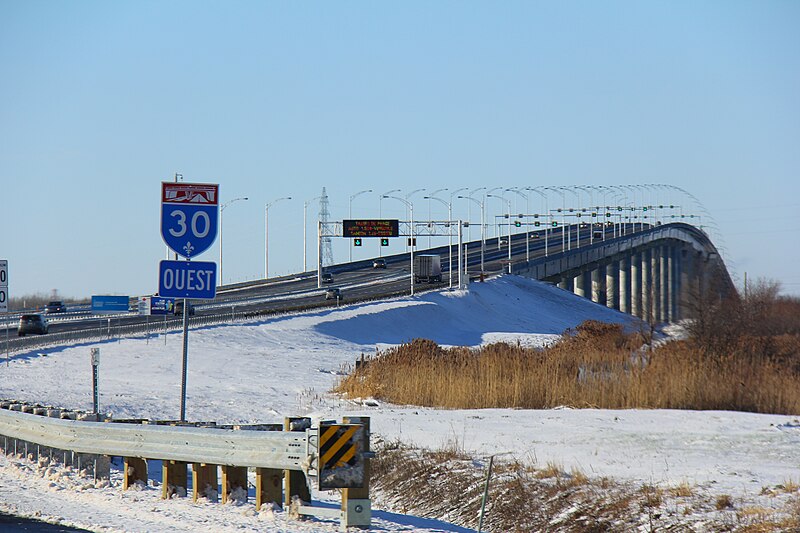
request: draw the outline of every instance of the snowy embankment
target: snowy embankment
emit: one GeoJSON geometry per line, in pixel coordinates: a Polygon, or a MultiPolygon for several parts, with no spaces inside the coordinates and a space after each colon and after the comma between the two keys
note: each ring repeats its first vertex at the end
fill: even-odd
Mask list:
{"type": "MultiPolygon", "coordinates": [[[[550,464],[594,476],[669,486],[687,483],[709,493],[757,499],[763,488],[800,480],[800,424],[794,417],[726,412],[555,409],[551,410],[443,410],[347,401],[328,393],[340,374],[362,354],[420,337],[445,345],[475,345],[503,340],[537,346],[555,340],[563,331],[588,319],[623,323],[633,329],[640,327],[637,320],[542,283],[507,275],[484,283],[472,283],[469,292],[440,292],[225,326],[190,331],[186,418],[227,423],[275,422],[294,415],[328,419],[351,415],[370,416],[375,438],[433,448],[454,444],[477,457],[503,453],[540,467],[550,464]]],[[[251,503],[238,506],[158,500],[160,491],[150,488],[122,493],[119,487],[98,488],[58,470],[36,472],[0,456],[0,509],[22,514],[39,514],[99,530],[256,531],[268,524],[271,531],[330,531],[338,526],[328,522],[292,522],[282,512],[256,511],[251,503]]],[[[100,407],[117,418],[178,419],[181,383],[181,337],[172,335],[91,344],[101,348],[100,407]]],[[[73,408],[92,409],[90,344],[18,354],[0,369],[0,396],[73,408]]],[[[384,512],[375,512],[375,524],[386,530],[463,531],[460,527],[384,512]]],[[[335,501],[332,495],[314,494],[322,500],[335,501]]]]}

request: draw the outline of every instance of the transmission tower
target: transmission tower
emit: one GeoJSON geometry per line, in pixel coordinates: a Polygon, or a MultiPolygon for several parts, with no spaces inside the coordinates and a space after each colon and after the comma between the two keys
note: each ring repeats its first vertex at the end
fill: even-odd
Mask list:
{"type": "MultiPolygon", "coordinates": [[[[321,237],[321,264],[323,268],[333,265],[332,239],[328,236],[321,237]]],[[[320,206],[319,210],[320,216],[320,221],[324,226],[330,221],[329,200],[324,186],[320,198],[320,206]]]]}

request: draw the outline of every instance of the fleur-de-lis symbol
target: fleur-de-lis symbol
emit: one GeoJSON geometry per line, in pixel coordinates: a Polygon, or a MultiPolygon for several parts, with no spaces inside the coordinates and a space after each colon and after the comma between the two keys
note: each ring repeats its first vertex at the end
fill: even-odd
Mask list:
{"type": "Polygon", "coordinates": [[[186,253],[186,257],[191,256],[192,252],[195,248],[191,243],[190,241],[187,241],[186,245],[183,246],[183,249],[186,253]]]}

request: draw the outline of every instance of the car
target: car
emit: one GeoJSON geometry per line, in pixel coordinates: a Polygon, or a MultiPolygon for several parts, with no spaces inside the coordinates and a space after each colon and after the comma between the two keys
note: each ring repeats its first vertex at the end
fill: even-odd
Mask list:
{"type": "Polygon", "coordinates": [[[49,330],[49,326],[46,318],[40,314],[25,314],[21,315],[18,327],[18,336],[23,336],[29,333],[47,334],[49,330]]]}
{"type": "Polygon", "coordinates": [[[378,258],[373,261],[372,267],[375,269],[381,268],[385,269],[386,267],[386,263],[385,259],[381,258],[378,258]]]}
{"type": "Polygon", "coordinates": [[[63,301],[51,301],[45,306],[44,310],[46,314],[57,313],[61,313],[66,312],[66,307],[63,301]]]}
{"type": "Polygon", "coordinates": [[[332,273],[326,272],[321,274],[321,279],[322,283],[333,283],[334,279],[332,273]]]}
{"type": "Polygon", "coordinates": [[[342,298],[342,294],[340,289],[338,288],[328,288],[325,293],[325,299],[328,300],[334,300],[332,299],[341,300],[342,298]]]}
{"type": "MultiPolygon", "coordinates": [[[[174,315],[183,315],[184,308],[182,299],[176,299],[174,303],[173,311],[174,315]]],[[[187,301],[188,307],[188,312],[189,316],[195,316],[195,307],[191,302],[187,301]]]]}

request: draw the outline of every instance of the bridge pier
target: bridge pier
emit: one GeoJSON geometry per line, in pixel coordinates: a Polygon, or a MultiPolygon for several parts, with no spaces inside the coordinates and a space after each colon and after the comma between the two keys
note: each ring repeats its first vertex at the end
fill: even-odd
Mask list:
{"type": "Polygon", "coordinates": [[[668,266],[669,246],[667,245],[660,246],[659,261],[659,274],[660,318],[659,322],[669,322],[669,303],[668,299],[669,291],[669,271],[668,266]]]}
{"type": "Polygon", "coordinates": [[[641,252],[642,264],[642,289],[640,293],[642,296],[642,306],[638,317],[649,322],[653,320],[653,310],[651,306],[653,287],[652,281],[650,278],[650,261],[651,249],[646,249],[641,252]]]}
{"type": "Polygon", "coordinates": [[[606,305],[606,268],[604,264],[600,264],[591,273],[591,298],[593,302],[603,304],[601,305],[606,305]]]}
{"type": "Polygon", "coordinates": [[[662,304],[661,297],[662,281],[660,264],[663,250],[661,246],[657,246],[651,250],[651,280],[652,286],[651,305],[653,309],[653,319],[655,323],[662,322],[662,304]]]}
{"type": "Polygon", "coordinates": [[[574,278],[574,293],[579,296],[589,298],[591,297],[591,273],[587,271],[584,271],[574,278]]]}
{"type": "Polygon", "coordinates": [[[606,303],[607,307],[617,310],[620,309],[620,289],[619,285],[620,279],[620,265],[619,261],[613,260],[606,266],[605,276],[606,296],[606,303]]]}
{"type": "Polygon", "coordinates": [[[635,253],[630,256],[630,304],[631,302],[630,313],[634,316],[641,318],[642,300],[641,261],[640,253],[635,253]]]}
{"type": "Polygon", "coordinates": [[[631,313],[631,256],[623,255],[618,262],[619,267],[618,272],[618,284],[619,292],[618,296],[619,304],[619,311],[626,313],[631,313]]]}

